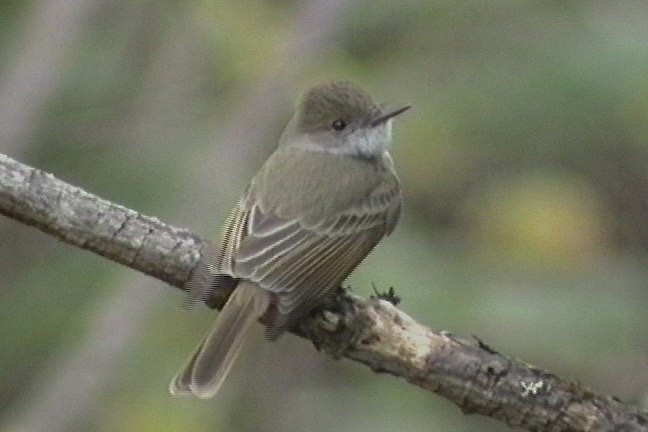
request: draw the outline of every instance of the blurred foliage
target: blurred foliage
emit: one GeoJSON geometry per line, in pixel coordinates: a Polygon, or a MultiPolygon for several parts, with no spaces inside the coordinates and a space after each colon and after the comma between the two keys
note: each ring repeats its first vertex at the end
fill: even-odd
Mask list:
{"type": "MultiPolygon", "coordinates": [[[[170,2],[97,0],[81,14],[76,2],[21,1],[0,2],[0,100],[14,110],[32,110],[18,144],[0,140],[0,150],[111,200],[211,236],[262,160],[272,151],[298,93],[317,80],[350,78],[387,104],[412,103],[416,109],[396,121],[393,153],[407,199],[400,228],[362,264],[349,282],[355,292],[369,295],[372,282],[380,288],[395,286],[406,311],[431,327],[480,337],[495,348],[638,405],[648,405],[648,253],[648,4],[642,2],[530,1],[459,2],[393,1],[208,1],[170,2]],[[31,82],[21,82],[16,64],[57,54],[34,75],[51,84],[28,101],[31,82]],[[62,44],[47,44],[62,28],[37,18],[53,7],[54,17],[71,14],[66,26],[74,27],[62,44]],[[20,91],[7,91],[13,81],[20,91]]],[[[275,344],[253,342],[217,400],[171,399],[165,387],[213,316],[210,310],[183,311],[179,293],[158,285],[159,299],[142,306],[142,322],[100,391],[88,396],[94,402],[66,430],[200,431],[383,430],[509,430],[495,421],[464,416],[447,402],[392,378],[375,375],[359,365],[324,358],[304,342],[287,336],[275,344]]],[[[4,285],[0,295],[0,425],[16,420],[17,413],[56,378],[53,366],[82,344],[103,344],[89,339],[89,330],[126,279],[129,286],[147,283],[144,277],[7,220],[0,220],[0,275],[4,285]]],[[[10,126],[0,115],[0,133],[10,126]]]]}

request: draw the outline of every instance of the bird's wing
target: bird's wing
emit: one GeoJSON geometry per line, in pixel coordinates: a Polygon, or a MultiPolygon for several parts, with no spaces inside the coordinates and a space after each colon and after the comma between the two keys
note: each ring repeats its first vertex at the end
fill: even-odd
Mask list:
{"type": "Polygon", "coordinates": [[[392,231],[400,213],[400,191],[397,180],[383,183],[364,199],[332,217],[324,218],[315,222],[310,217],[308,223],[298,219],[283,219],[269,211],[264,212],[257,203],[244,204],[228,224],[220,266],[239,278],[250,280],[277,296],[277,314],[268,332],[269,337],[276,337],[311,310],[322,298],[340,285],[353,270],[369,253],[382,237],[392,231]]]}

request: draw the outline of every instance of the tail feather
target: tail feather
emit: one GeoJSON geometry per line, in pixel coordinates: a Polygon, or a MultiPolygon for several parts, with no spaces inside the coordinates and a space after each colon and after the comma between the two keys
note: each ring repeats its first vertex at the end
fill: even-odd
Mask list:
{"type": "Polygon", "coordinates": [[[243,281],[239,284],[222,310],[204,339],[196,351],[172,381],[170,387],[170,392],[175,395],[189,394],[202,398],[208,398],[215,395],[226,377],[240,351],[247,334],[253,325],[267,310],[269,303],[269,294],[251,283],[243,281]]]}
{"type": "Polygon", "coordinates": [[[172,395],[177,396],[188,396],[193,394],[191,387],[191,377],[196,358],[202,349],[204,342],[203,341],[183,366],[170,383],[169,390],[172,395]]]}

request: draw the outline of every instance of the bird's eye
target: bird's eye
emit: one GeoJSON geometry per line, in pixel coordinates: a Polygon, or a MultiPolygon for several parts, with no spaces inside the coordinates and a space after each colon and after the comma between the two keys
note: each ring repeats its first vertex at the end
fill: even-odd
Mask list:
{"type": "Polygon", "coordinates": [[[346,128],[347,124],[344,120],[338,119],[337,119],[332,122],[332,128],[337,131],[340,131],[346,128]]]}

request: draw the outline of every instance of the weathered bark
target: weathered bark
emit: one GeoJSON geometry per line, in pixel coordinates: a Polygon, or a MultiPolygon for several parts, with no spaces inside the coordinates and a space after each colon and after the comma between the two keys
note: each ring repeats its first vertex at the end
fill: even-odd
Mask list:
{"type": "MultiPolygon", "coordinates": [[[[346,294],[342,294],[328,304],[323,312],[306,320],[295,332],[312,340],[318,348],[337,356],[343,356],[367,365],[376,372],[386,372],[451,400],[467,413],[477,413],[495,418],[512,425],[535,431],[648,431],[648,414],[627,406],[614,398],[600,395],[578,384],[498,353],[479,341],[466,341],[444,333],[438,333],[418,323],[385,300],[375,299],[366,300],[346,294]]],[[[164,281],[182,289],[199,258],[203,240],[187,230],[177,228],[105,200],[59,180],[53,176],[0,155],[0,213],[35,227],[64,241],[88,250],[164,281]]],[[[218,292],[213,304],[220,305],[229,293],[218,292]]]]}
{"type": "Polygon", "coordinates": [[[98,197],[57,179],[52,175],[21,164],[0,154],[0,213],[37,228],[66,242],[88,250],[157,278],[177,287],[181,287],[198,258],[202,240],[191,232],[164,224],[154,217],[149,217],[98,197]]]}

